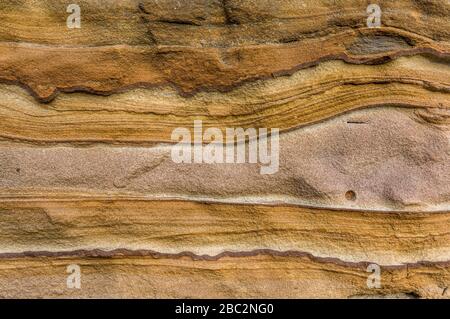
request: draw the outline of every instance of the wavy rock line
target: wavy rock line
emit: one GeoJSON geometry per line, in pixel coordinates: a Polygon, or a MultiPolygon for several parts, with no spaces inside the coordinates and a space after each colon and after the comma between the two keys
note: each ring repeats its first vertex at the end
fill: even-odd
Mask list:
{"type": "MultiPolygon", "coordinates": [[[[292,43],[315,37],[320,37],[366,26],[368,1],[360,0],[348,0],[333,2],[309,0],[288,2],[281,0],[266,1],[238,0],[201,0],[181,1],[167,0],[163,1],[151,0],[111,0],[107,2],[83,0],[77,2],[82,10],[82,29],[70,29],[66,27],[67,3],[61,1],[45,2],[4,0],[0,5],[0,41],[29,42],[48,45],[87,46],[95,46],[125,44],[130,45],[181,45],[199,47],[227,47],[268,43],[292,43]]],[[[382,8],[382,25],[407,31],[435,41],[447,41],[450,37],[448,29],[448,18],[450,11],[450,6],[446,0],[423,1],[407,0],[398,1],[380,0],[376,3],[382,8]]]]}
{"type": "Polygon", "coordinates": [[[72,146],[41,146],[5,143],[0,146],[0,161],[2,185],[0,191],[1,198],[33,198],[44,194],[49,199],[66,193],[81,198],[126,198],[143,199],[176,198],[197,200],[224,201],[235,203],[283,203],[301,205],[396,211],[408,210],[423,211],[448,211],[450,188],[449,131],[446,125],[427,122],[412,109],[379,107],[352,112],[315,125],[282,134],[279,143],[280,147],[278,171],[273,175],[260,175],[260,168],[267,164],[205,164],[174,163],[171,157],[171,148],[168,144],[152,147],[125,147],[100,145],[83,148],[72,146]],[[345,197],[350,192],[355,196],[345,197]]]}
{"type": "Polygon", "coordinates": [[[190,257],[168,258],[162,257],[152,258],[134,257],[110,258],[44,257],[0,259],[0,279],[2,283],[2,289],[0,293],[1,297],[31,297],[35,296],[54,297],[58,296],[83,297],[140,297],[217,298],[221,297],[274,298],[313,297],[321,296],[339,298],[357,297],[410,296],[416,298],[448,298],[447,289],[449,280],[448,271],[449,263],[436,265],[428,263],[398,267],[381,267],[382,286],[378,289],[368,288],[367,283],[368,273],[363,265],[338,264],[333,262],[321,260],[299,253],[295,257],[278,253],[264,254],[259,253],[253,256],[224,256],[217,260],[194,260],[190,257]],[[66,285],[67,275],[67,267],[70,263],[80,265],[82,276],[82,289],[68,289],[66,285]]]}
{"type": "Polygon", "coordinates": [[[173,86],[185,97],[200,91],[215,91],[226,92],[247,82],[293,74],[297,71],[330,60],[342,60],[348,63],[361,64],[377,64],[386,62],[399,57],[421,54],[430,54],[448,61],[450,49],[448,44],[431,42],[405,32],[389,28],[374,29],[368,28],[330,36],[323,40],[311,39],[286,45],[272,44],[231,48],[200,48],[180,46],[134,47],[123,46],[70,48],[38,47],[8,43],[0,43],[0,53],[2,60],[0,67],[0,80],[5,83],[18,84],[27,89],[41,102],[48,102],[54,99],[59,92],[84,92],[105,95],[138,87],[173,86]],[[406,48],[394,46],[384,46],[385,51],[372,53],[360,52],[366,46],[360,43],[383,41],[378,39],[389,38],[393,32],[398,37],[406,37],[413,45],[406,48]]]}
{"type": "MultiPolygon", "coordinates": [[[[141,249],[142,250],[133,250],[121,248],[108,251],[99,249],[87,250],[57,251],[29,251],[18,253],[0,253],[0,260],[9,259],[34,258],[80,258],[116,258],[143,257],[150,257],[156,259],[180,259],[187,257],[194,261],[219,261],[226,258],[254,257],[261,256],[286,257],[308,258],[311,262],[326,263],[352,268],[366,269],[374,261],[349,262],[341,260],[337,258],[325,257],[318,257],[306,252],[290,250],[291,251],[279,251],[271,249],[257,249],[250,251],[226,251],[216,255],[200,255],[187,251],[172,254],[168,253],[162,253],[157,251],[141,249]]],[[[450,260],[437,262],[427,261],[420,261],[413,263],[404,263],[401,265],[379,265],[386,269],[393,269],[391,270],[418,268],[429,266],[443,267],[447,268],[450,267],[450,260]]]]}
{"type": "Polygon", "coordinates": [[[0,136],[5,139],[28,141],[36,143],[134,143],[171,142],[172,131],[178,127],[192,128],[194,120],[203,120],[203,128],[216,127],[223,130],[227,127],[276,127],[283,131],[324,120],[342,113],[371,106],[391,105],[429,109],[431,114],[441,109],[441,119],[448,118],[450,83],[445,80],[450,70],[449,65],[419,57],[402,58],[382,66],[377,67],[349,65],[337,61],[324,63],[317,67],[300,71],[291,76],[252,83],[228,93],[203,93],[191,98],[182,98],[170,89],[137,90],[108,97],[99,97],[82,94],[66,94],[46,105],[38,104],[23,91],[13,86],[0,86],[0,92],[4,98],[0,102],[0,119],[3,123],[0,129],[0,136]]]}
{"type": "Polygon", "coordinates": [[[283,205],[233,204],[204,202],[159,200],[154,201],[110,199],[98,200],[91,199],[77,200],[52,200],[36,197],[28,200],[0,200],[0,209],[2,220],[0,226],[3,236],[0,240],[0,253],[10,257],[24,251],[28,255],[44,250],[50,253],[77,250],[99,250],[109,251],[124,249],[135,251],[150,250],[176,255],[186,250],[196,255],[218,256],[225,251],[250,251],[264,249],[284,251],[304,251],[320,257],[330,257],[353,263],[369,260],[384,265],[397,265],[407,263],[417,263],[424,259],[433,262],[445,261],[450,258],[449,231],[450,216],[448,210],[440,213],[411,211],[395,212],[358,211],[349,209],[331,209],[283,205]]]}

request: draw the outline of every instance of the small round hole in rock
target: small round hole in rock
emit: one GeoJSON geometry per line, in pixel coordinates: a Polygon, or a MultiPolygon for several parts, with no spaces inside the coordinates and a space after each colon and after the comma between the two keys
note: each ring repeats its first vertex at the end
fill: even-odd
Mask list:
{"type": "Polygon", "coordinates": [[[356,193],[354,191],[350,190],[346,192],[345,195],[346,199],[352,201],[356,200],[356,193]]]}
{"type": "Polygon", "coordinates": [[[20,168],[16,168],[16,172],[19,173],[20,173],[21,169],[20,168]]]}

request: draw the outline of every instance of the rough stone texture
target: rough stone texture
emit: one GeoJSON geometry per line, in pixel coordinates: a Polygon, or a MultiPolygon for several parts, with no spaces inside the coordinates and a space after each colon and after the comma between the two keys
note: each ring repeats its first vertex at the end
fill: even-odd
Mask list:
{"type": "Polygon", "coordinates": [[[83,194],[83,198],[115,198],[156,199],[160,198],[192,199],[238,203],[284,203],[334,208],[388,210],[445,211],[450,203],[450,131],[442,128],[443,124],[433,124],[425,120],[417,110],[379,107],[349,113],[306,128],[294,130],[280,136],[280,170],[274,175],[260,175],[260,164],[180,164],[172,162],[170,145],[162,145],[142,147],[134,146],[94,145],[78,147],[68,145],[44,146],[9,143],[0,146],[0,160],[4,181],[0,188],[1,197],[29,198],[34,197],[73,198],[83,194]],[[352,190],[357,196],[354,200],[348,200],[344,194],[352,190]]]}
{"type": "Polygon", "coordinates": [[[449,298],[450,272],[450,3],[446,0],[377,1],[383,11],[381,28],[366,28],[368,1],[169,0],[77,1],[82,9],[82,29],[67,29],[65,1],[3,0],[0,5],[0,297],[226,297],[449,298]],[[192,129],[194,120],[202,120],[204,127],[280,128],[280,169],[275,175],[260,175],[260,164],[175,164],[170,157],[172,131],[179,126],[192,129]],[[66,267],[72,263],[82,266],[82,290],[66,288],[66,267]],[[371,289],[366,285],[368,264],[381,265],[381,288],[371,289]]]}
{"type": "Polygon", "coordinates": [[[0,139],[12,139],[43,144],[67,142],[86,143],[98,142],[119,143],[142,143],[171,142],[171,132],[178,127],[192,128],[194,119],[202,119],[204,127],[217,127],[221,129],[228,127],[276,127],[284,131],[320,121],[353,110],[377,106],[397,106],[428,110],[428,113],[439,113],[442,123],[448,123],[450,115],[449,80],[450,68],[447,63],[418,56],[400,59],[378,66],[350,65],[340,61],[325,62],[316,67],[299,71],[290,76],[246,84],[228,93],[213,92],[201,93],[189,98],[183,98],[174,89],[138,89],[105,97],[82,94],[62,94],[48,104],[39,103],[24,90],[14,86],[1,85],[0,116],[4,128],[0,133],[0,139]]]}

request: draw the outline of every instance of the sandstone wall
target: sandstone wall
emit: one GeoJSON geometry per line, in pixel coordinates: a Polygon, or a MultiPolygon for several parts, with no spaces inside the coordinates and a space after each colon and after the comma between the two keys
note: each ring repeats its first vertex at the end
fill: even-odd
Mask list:
{"type": "Polygon", "coordinates": [[[68,28],[67,1],[1,0],[0,13],[0,297],[151,297],[219,297],[312,298],[389,297],[450,298],[450,263],[450,4],[448,0],[341,0],[148,0],[72,1],[81,7],[81,28],[68,28]],[[195,120],[201,120],[204,128],[273,128],[280,128],[278,173],[266,175],[260,173],[261,164],[175,163],[171,155],[173,130],[182,126],[192,131],[195,120]],[[382,10],[381,27],[367,27],[367,6],[376,2],[382,10]],[[81,270],[81,290],[67,287],[67,265],[78,265],[81,270]],[[381,272],[381,286],[373,288],[367,282],[374,264],[381,272]]]}

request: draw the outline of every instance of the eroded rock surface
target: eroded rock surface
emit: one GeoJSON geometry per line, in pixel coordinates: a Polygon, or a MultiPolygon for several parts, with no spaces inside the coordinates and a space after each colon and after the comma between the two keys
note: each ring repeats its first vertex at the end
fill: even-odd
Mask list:
{"type": "Polygon", "coordinates": [[[81,28],[67,29],[67,3],[60,1],[1,1],[0,7],[0,297],[98,297],[273,298],[308,297],[361,298],[449,298],[450,237],[450,3],[445,0],[378,1],[382,14],[380,27],[367,27],[369,1],[168,0],[76,1],[81,9],[81,28]],[[191,134],[196,120],[225,134],[227,128],[280,128],[279,168],[275,174],[261,175],[261,163],[195,164],[175,163],[171,155],[174,128],[186,128],[191,134]],[[67,288],[67,266],[75,264],[82,268],[82,289],[67,288]],[[375,289],[367,286],[368,265],[381,266],[382,286],[375,289]]]}

